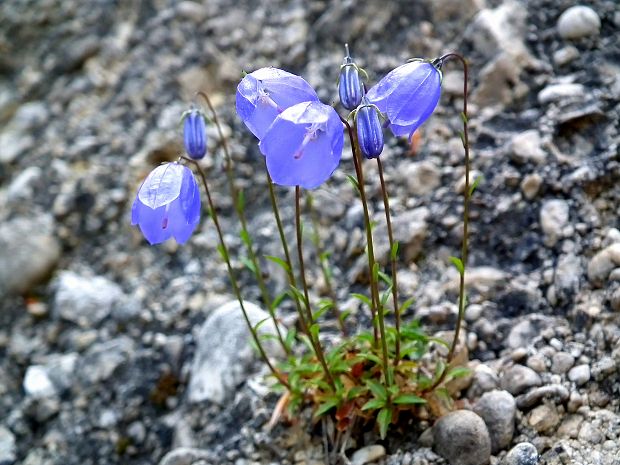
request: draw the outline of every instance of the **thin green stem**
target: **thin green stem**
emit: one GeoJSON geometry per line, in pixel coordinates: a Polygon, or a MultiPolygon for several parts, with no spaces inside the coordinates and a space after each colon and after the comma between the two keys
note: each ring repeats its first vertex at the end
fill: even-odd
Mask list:
{"type": "Polygon", "coordinates": [[[394,366],[397,366],[400,360],[400,354],[401,336],[400,332],[401,320],[401,316],[398,301],[397,261],[397,257],[394,250],[395,245],[392,226],[388,192],[387,191],[381,159],[377,157],[377,163],[383,199],[386,220],[390,250],[390,254],[393,304],[395,315],[395,328],[396,332],[395,351],[394,366]]]}
{"type": "Polygon", "coordinates": [[[383,366],[386,385],[390,386],[392,383],[385,328],[384,311],[379,294],[375,270],[376,262],[374,252],[373,238],[367,199],[365,191],[362,157],[357,142],[357,138],[352,137],[355,132],[347,122],[351,141],[354,161],[360,196],[363,208],[367,242],[367,251],[369,266],[372,301],[374,302],[379,330],[382,355],[383,355],[383,366]]]}
{"type": "MultiPolygon", "coordinates": [[[[224,134],[216,112],[208,96],[205,92],[200,91],[196,93],[204,99],[211,113],[221,141],[224,153],[225,165],[225,169],[231,197],[237,215],[241,224],[242,232],[246,239],[244,242],[246,246],[249,259],[252,265],[252,271],[257,281],[263,302],[268,308],[272,308],[272,301],[269,295],[263,276],[259,261],[254,250],[253,243],[247,227],[247,221],[243,207],[239,201],[240,194],[235,185],[232,164],[232,160],[229,149],[227,139],[224,134]]],[[[281,334],[278,331],[278,338],[283,342],[281,334]]]]}
{"type": "Polygon", "coordinates": [[[233,292],[239,303],[243,315],[261,357],[272,373],[281,384],[290,390],[290,385],[287,381],[275,368],[270,361],[261,343],[257,332],[251,322],[247,313],[237,280],[231,265],[229,252],[227,248],[219,221],[216,209],[211,196],[206,176],[204,171],[197,161],[186,157],[181,157],[185,160],[193,164],[198,172],[205,190],[212,220],[215,226],[222,251],[222,256],[226,265],[233,292]]]}
{"type": "MultiPolygon", "coordinates": [[[[356,139],[354,135],[353,130],[349,123],[344,118],[340,117],[347,129],[350,141],[353,161],[357,177],[358,189],[363,208],[365,220],[365,224],[369,224],[369,217],[365,191],[363,187],[363,173],[361,177],[362,181],[360,183],[360,176],[361,170],[356,151],[356,139]]],[[[375,296],[373,282],[374,254],[372,262],[369,254],[369,271],[371,286],[371,318],[373,329],[373,348],[377,349],[378,345],[379,335],[376,318],[377,313],[376,308],[378,302],[375,296]]],[[[370,242],[372,242],[372,234],[369,235],[367,229],[367,242],[370,235],[370,242]]]]}
{"type": "MultiPolygon", "coordinates": [[[[303,243],[301,219],[301,190],[300,186],[295,186],[295,210],[296,226],[297,248],[300,272],[300,276],[302,284],[307,315],[307,320],[311,326],[314,322],[310,302],[307,282],[305,274],[305,269],[303,255],[303,243]]],[[[334,380],[326,362],[318,337],[315,340],[311,333],[308,336],[313,344],[318,359],[323,368],[328,381],[332,389],[336,389],[334,380]]]]}
{"type": "Polygon", "coordinates": [[[318,213],[314,207],[312,195],[308,195],[308,199],[307,204],[310,211],[310,215],[313,228],[312,238],[316,250],[321,271],[327,288],[327,292],[332,302],[333,307],[332,308],[342,334],[346,337],[347,333],[337,302],[337,297],[333,287],[328,266],[319,232],[320,231],[318,213]]]}
{"type": "Polygon", "coordinates": [[[463,199],[463,234],[461,250],[461,255],[462,271],[460,271],[458,306],[458,316],[453,339],[446,360],[446,366],[439,378],[426,391],[431,391],[441,384],[447,375],[448,368],[453,359],[456,347],[458,343],[463,320],[464,320],[466,299],[465,288],[465,274],[468,252],[468,234],[469,224],[471,191],[470,182],[470,152],[468,134],[468,114],[467,110],[468,88],[468,65],[464,57],[457,53],[452,52],[444,55],[436,61],[441,65],[446,60],[452,58],[459,60],[462,64],[464,81],[463,92],[463,110],[462,114],[463,128],[462,139],[464,150],[465,178],[465,185],[463,199]]]}
{"type": "MultiPolygon", "coordinates": [[[[297,289],[297,282],[293,270],[293,266],[290,253],[290,249],[286,237],[280,215],[272,180],[267,170],[265,170],[267,184],[270,196],[270,200],[275,219],[287,266],[286,272],[290,287],[291,286],[297,289]]],[[[302,331],[309,337],[310,337],[309,329],[304,316],[299,296],[293,292],[292,297],[295,303],[302,331]]]]}

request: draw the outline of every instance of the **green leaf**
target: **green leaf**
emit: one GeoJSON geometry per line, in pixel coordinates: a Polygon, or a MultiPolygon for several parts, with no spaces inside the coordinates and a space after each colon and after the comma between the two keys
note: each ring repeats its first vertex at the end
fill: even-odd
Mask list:
{"type": "Polygon", "coordinates": [[[242,241],[247,247],[251,247],[252,242],[251,237],[249,233],[246,229],[242,229],[240,233],[240,237],[242,241]]]}
{"type": "Polygon", "coordinates": [[[290,348],[293,344],[295,340],[296,334],[296,330],[293,326],[291,329],[289,329],[286,335],[285,340],[285,344],[290,348]]]}
{"type": "Polygon", "coordinates": [[[467,376],[471,374],[471,369],[470,369],[466,367],[456,367],[451,369],[450,369],[447,374],[447,378],[455,379],[460,378],[467,376]]]}
{"type": "Polygon", "coordinates": [[[376,381],[371,379],[367,379],[365,383],[370,390],[376,398],[386,401],[388,397],[388,393],[386,389],[383,385],[376,381]]]}
{"type": "Polygon", "coordinates": [[[347,397],[346,395],[347,400],[351,400],[356,398],[360,396],[362,394],[366,392],[366,388],[359,386],[355,386],[348,390],[347,397]]]}
{"type": "Polygon", "coordinates": [[[321,416],[326,413],[333,408],[338,406],[338,400],[334,398],[330,398],[325,401],[326,402],[321,403],[317,409],[314,414],[314,417],[317,418],[321,416]]]}
{"type": "Polygon", "coordinates": [[[458,271],[460,275],[463,275],[464,271],[464,266],[462,261],[459,257],[452,256],[449,258],[451,262],[455,267],[458,271]]]}
{"type": "Polygon", "coordinates": [[[373,265],[372,272],[372,277],[374,282],[378,282],[379,270],[379,263],[375,262],[373,265]]]}
{"type": "Polygon", "coordinates": [[[241,257],[240,260],[244,265],[246,267],[251,271],[254,273],[256,273],[256,268],[250,259],[246,257],[241,257]]]}
{"type": "Polygon", "coordinates": [[[315,323],[310,326],[309,331],[312,337],[315,341],[318,341],[319,339],[319,334],[320,328],[318,324],[316,323],[315,323]]]}
{"type": "Polygon", "coordinates": [[[426,403],[426,400],[420,397],[413,394],[401,394],[396,396],[393,400],[393,404],[404,405],[410,405],[421,404],[426,403]]]}
{"type": "Polygon", "coordinates": [[[255,325],[254,326],[254,332],[258,332],[258,331],[263,324],[267,321],[270,320],[270,317],[268,317],[261,320],[255,325]]]}
{"type": "Polygon", "coordinates": [[[470,187],[469,191],[469,195],[471,196],[477,188],[484,180],[484,176],[482,174],[476,177],[476,178],[470,187]]]}
{"type": "MultiPolygon", "coordinates": [[[[381,304],[383,308],[386,304],[391,294],[392,288],[391,284],[383,293],[381,297],[381,304]]],[[[388,312],[384,312],[384,316],[386,313],[388,312]]]]}
{"type": "Polygon", "coordinates": [[[467,146],[464,135],[462,131],[459,131],[458,134],[461,140],[462,144],[464,148],[467,148],[467,146]]]}
{"type": "Polygon", "coordinates": [[[353,186],[355,190],[359,193],[360,191],[358,182],[356,178],[349,174],[346,175],[346,176],[349,181],[353,186]]]}
{"type": "Polygon", "coordinates": [[[378,275],[388,286],[392,286],[393,284],[392,278],[385,273],[381,271],[378,271],[378,275]]]}
{"type": "Polygon", "coordinates": [[[288,291],[284,291],[282,292],[276,296],[271,305],[271,310],[276,310],[281,304],[289,295],[288,291]]]}
{"type": "Polygon", "coordinates": [[[399,249],[399,243],[398,241],[394,241],[394,242],[392,245],[390,253],[390,256],[392,260],[396,260],[398,255],[399,249]]]}
{"type": "Polygon", "coordinates": [[[221,244],[217,246],[217,249],[220,255],[225,262],[228,262],[228,255],[225,247],[221,244]]]}
{"type": "Polygon", "coordinates": [[[367,305],[368,307],[372,307],[372,303],[370,299],[370,298],[365,295],[357,293],[352,293],[351,296],[358,299],[359,300],[363,303],[367,305]]]}
{"type": "Polygon", "coordinates": [[[307,346],[308,350],[312,353],[314,350],[313,344],[312,343],[306,334],[301,334],[299,337],[302,342],[307,346]]]}
{"type": "Polygon", "coordinates": [[[387,407],[383,407],[379,412],[377,419],[377,423],[379,424],[380,436],[383,440],[388,432],[387,431],[392,419],[392,410],[387,407]]]}
{"type": "Polygon", "coordinates": [[[339,316],[339,320],[342,322],[343,322],[352,314],[351,310],[346,310],[342,312],[341,312],[339,316]]]}
{"type": "Polygon", "coordinates": [[[460,115],[461,118],[464,123],[466,124],[468,123],[468,119],[466,115],[464,114],[466,113],[461,112],[460,115]]]}
{"type": "Polygon", "coordinates": [[[288,274],[291,270],[287,262],[283,259],[279,257],[275,256],[268,255],[264,255],[265,258],[270,261],[278,265],[288,274]]]}
{"type": "Polygon", "coordinates": [[[381,399],[373,398],[366,402],[361,408],[362,411],[379,409],[385,406],[386,402],[386,401],[381,399]]]}
{"type": "Polygon", "coordinates": [[[416,298],[412,297],[408,299],[401,305],[399,312],[401,315],[412,305],[416,298]]]}

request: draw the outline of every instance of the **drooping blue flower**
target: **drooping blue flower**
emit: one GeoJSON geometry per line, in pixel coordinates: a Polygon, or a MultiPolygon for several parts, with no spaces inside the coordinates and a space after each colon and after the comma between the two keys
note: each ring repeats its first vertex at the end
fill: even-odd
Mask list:
{"type": "Polygon", "coordinates": [[[378,157],[382,152],[384,145],[383,129],[379,117],[379,110],[373,105],[368,103],[368,99],[364,98],[361,105],[357,110],[355,118],[356,122],[358,141],[361,150],[365,157],[369,159],[378,157]]]}
{"type": "Polygon", "coordinates": [[[259,140],[263,138],[269,128],[278,115],[288,108],[298,103],[310,101],[318,101],[318,96],[309,84],[301,77],[273,67],[267,67],[255,71],[245,76],[238,85],[236,95],[236,109],[239,116],[249,129],[259,140]]]}
{"type": "Polygon", "coordinates": [[[345,44],[346,54],[343,65],[342,64],[338,83],[339,87],[339,94],[340,100],[344,108],[351,111],[358,107],[361,102],[363,95],[363,85],[360,78],[360,70],[353,61],[349,53],[348,44],[345,44]]]}
{"type": "Polygon", "coordinates": [[[286,186],[299,186],[310,189],[317,187],[328,179],[339,163],[344,142],[343,125],[337,113],[333,108],[318,101],[311,101],[293,105],[279,114],[259,144],[260,151],[266,156],[267,169],[274,183],[286,186]]]}
{"type": "Polygon", "coordinates": [[[378,107],[381,112],[386,115],[390,128],[395,136],[412,136],[416,129],[428,119],[434,110],[440,98],[442,74],[438,67],[427,61],[415,60],[402,65],[393,70],[368,91],[367,97],[370,102],[378,107]]]}
{"type": "Polygon", "coordinates": [[[200,196],[197,183],[192,172],[188,167],[175,163],[168,163],[159,166],[150,173],[139,189],[132,207],[132,225],[138,225],[148,242],[153,245],[163,242],[172,237],[180,244],[184,243],[191,235],[200,220],[200,196]]]}
{"type": "Polygon", "coordinates": [[[193,159],[199,160],[205,156],[207,149],[207,139],[205,117],[203,113],[196,109],[191,109],[184,114],[184,144],[187,154],[193,159]]]}

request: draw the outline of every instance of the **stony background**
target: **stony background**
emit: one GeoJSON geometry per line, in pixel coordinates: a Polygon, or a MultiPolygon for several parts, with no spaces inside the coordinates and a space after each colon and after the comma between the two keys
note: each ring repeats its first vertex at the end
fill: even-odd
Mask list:
{"type": "MultiPolygon", "coordinates": [[[[615,0],[592,0],[576,11],[569,0],[278,1],[62,0],[11,0],[0,2],[0,464],[307,464],[322,463],[321,441],[302,425],[263,430],[278,397],[269,393],[233,313],[215,309],[231,299],[224,271],[215,251],[216,234],[206,218],[188,245],[149,247],[129,222],[129,209],[139,182],[159,162],[175,159],[181,150],[178,118],[199,88],[211,94],[230,137],[238,180],[251,200],[251,228],[262,253],[274,253],[275,230],[268,211],[261,156],[252,137],[234,115],[234,90],[242,72],[273,64],[304,76],[327,103],[336,99],[335,85],[345,40],[373,82],[411,56],[432,56],[457,49],[470,59],[473,168],[485,177],[474,199],[466,334],[475,375],[463,392],[463,408],[434,425],[412,423],[382,442],[370,431],[347,451],[352,463],[475,465],[489,462],[506,464],[620,464],[620,226],[619,221],[620,11],[615,0]]],[[[455,276],[447,258],[459,249],[463,159],[457,132],[462,80],[458,68],[447,65],[441,104],[423,129],[420,147],[414,157],[404,142],[390,139],[383,156],[399,238],[408,251],[399,275],[403,294],[417,297],[414,313],[432,330],[450,329],[455,317],[455,276]]],[[[341,300],[360,323],[366,318],[349,296],[363,278],[362,212],[344,175],[353,170],[347,153],[332,180],[314,193],[341,300]]],[[[240,246],[222,178],[217,132],[209,128],[211,157],[206,161],[232,248],[240,246]]],[[[369,163],[367,181],[376,214],[382,216],[377,176],[369,163]]],[[[291,194],[282,188],[279,193],[290,233],[291,194]]],[[[249,276],[243,275],[246,294],[255,301],[259,294],[249,276]]],[[[275,271],[268,284],[275,290],[283,285],[275,271]]],[[[315,296],[324,289],[314,270],[315,296]]],[[[284,324],[295,324],[285,311],[284,324]]]]}

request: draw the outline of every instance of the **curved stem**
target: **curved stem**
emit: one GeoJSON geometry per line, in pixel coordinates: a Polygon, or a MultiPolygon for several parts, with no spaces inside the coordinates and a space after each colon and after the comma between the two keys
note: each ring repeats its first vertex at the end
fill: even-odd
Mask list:
{"type": "MultiPolygon", "coordinates": [[[[303,255],[303,251],[301,217],[301,190],[300,186],[295,186],[295,203],[296,207],[295,211],[296,225],[297,249],[300,271],[300,276],[302,284],[305,304],[307,315],[307,320],[310,325],[314,324],[314,320],[311,309],[307,281],[306,282],[305,269],[303,255]]],[[[330,386],[335,390],[335,383],[327,365],[318,337],[315,339],[310,331],[309,337],[314,347],[318,359],[322,366],[330,386]]]]}
{"type": "Polygon", "coordinates": [[[431,391],[440,384],[445,378],[449,366],[453,359],[458,342],[465,311],[465,273],[468,251],[468,233],[471,191],[470,182],[470,157],[468,133],[468,116],[467,109],[468,87],[468,65],[464,57],[457,53],[452,52],[442,56],[437,60],[441,66],[446,59],[456,59],[461,62],[463,69],[464,86],[463,87],[463,111],[461,116],[463,123],[463,131],[461,135],[464,149],[465,179],[465,185],[463,203],[463,235],[461,251],[461,256],[462,270],[459,270],[460,276],[459,286],[458,311],[458,317],[453,340],[450,347],[446,361],[446,366],[440,376],[427,391],[431,391]]]}
{"type": "MultiPolygon", "coordinates": [[[[225,169],[231,197],[233,201],[234,208],[241,224],[243,234],[245,237],[244,242],[248,252],[248,256],[253,268],[252,271],[256,278],[261,294],[262,302],[271,310],[272,304],[263,276],[259,261],[254,250],[252,240],[247,227],[247,222],[243,207],[239,201],[240,194],[234,183],[234,175],[232,169],[232,161],[226,137],[225,137],[216,112],[207,94],[202,91],[196,92],[206,103],[211,113],[221,141],[224,153],[225,163],[225,169]]],[[[278,329],[278,337],[283,343],[281,334],[278,329]]]]}
{"type": "Polygon", "coordinates": [[[212,219],[216,229],[221,249],[221,254],[225,262],[233,291],[239,303],[243,315],[261,357],[272,373],[280,383],[290,390],[290,385],[286,380],[275,368],[270,361],[261,343],[257,333],[248,316],[240,290],[230,261],[228,249],[224,240],[222,229],[218,217],[209,189],[206,176],[203,170],[197,161],[186,157],[181,157],[185,160],[193,164],[199,174],[206,193],[208,203],[212,219]]]}
{"type": "Polygon", "coordinates": [[[396,255],[394,249],[395,244],[393,234],[390,211],[389,198],[384,178],[383,166],[380,158],[376,157],[379,174],[384,206],[387,227],[390,250],[390,254],[392,286],[392,294],[395,317],[395,327],[396,333],[395,352],[394,365],[397,366],[400,360],[400,353],[401,337],[400,333],[401,319],[400,310],[398,302],[398,291],[396,255]]]}

